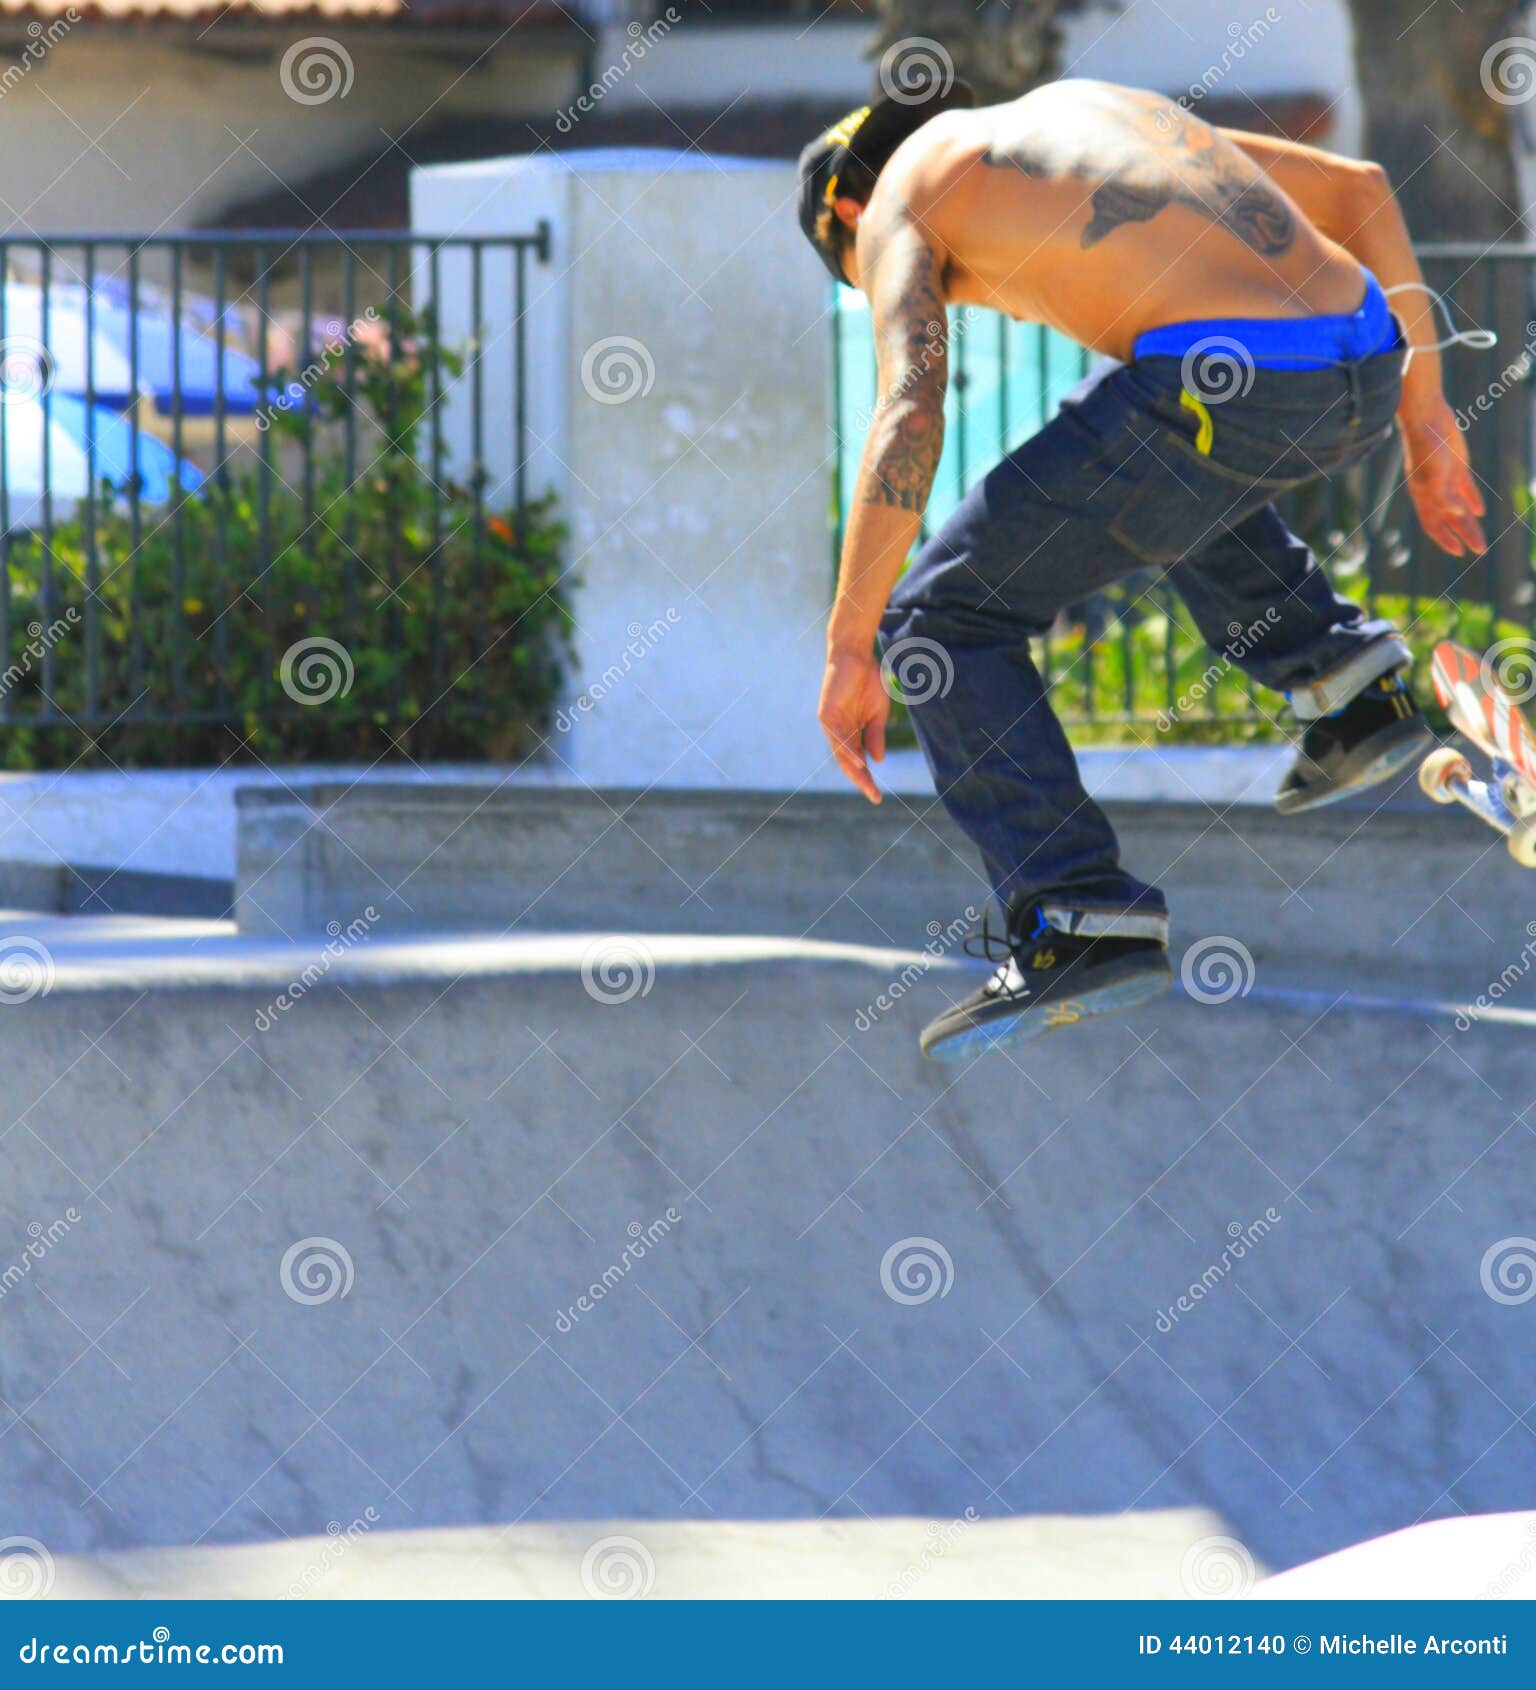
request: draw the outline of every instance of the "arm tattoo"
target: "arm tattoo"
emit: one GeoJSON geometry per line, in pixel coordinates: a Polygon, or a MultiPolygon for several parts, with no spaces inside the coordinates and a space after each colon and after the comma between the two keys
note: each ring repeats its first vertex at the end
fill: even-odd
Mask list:
{"type": "Polygon", "coordinates": [[[991,167],[1017,169],[1034,178],[1070,177],[1092,182],[1091,216],[1080,237],[1082,249],[1092,248],[1123,225],[1148,222],[1169,205],[1179,205],[1223,227],[1259,255],[1276,258],[1288,251],[1295,237],[1295,222],[1283,197],[1272,188],[1254,163],[1174,103],[1155,100],[1139,102],[1142,109],[1124,134],[1084,153],[1053,158],[1049,145],[1032,139],[993,145],[985,159],[991,167]]]}
{"type": "Polygon", "coordinates": [[[866,235],[861,277],[871,300],[880,378],[879,399],[871,425],[860,476],[861,502],[920,512],[927,505],[942,448],[947,367],[947,321],[939,264],[914,225],[899,214],[887,216],[866,235]]]}

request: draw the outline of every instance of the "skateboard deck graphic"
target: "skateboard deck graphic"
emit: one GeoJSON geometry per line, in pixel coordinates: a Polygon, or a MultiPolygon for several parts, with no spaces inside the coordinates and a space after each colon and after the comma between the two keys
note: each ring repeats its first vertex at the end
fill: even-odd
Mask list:
{"type": "Polygon", "coordinates": [[[1436,696],[1458,733],[1471,742],[1491,763],[1491,780],[1476,779],[1469,758],[1452,746],[1441,747],[1425,758],[1418,777],[1423,791],[1438,803],[1460,803],[1507,838],[1509,852],[1524,867],[1536,867],[1536,738],[1519,705],[1500,684],[1488,660],[1454,641],[1438,643],[1433,652],[1432,673],[1436,696]]]}

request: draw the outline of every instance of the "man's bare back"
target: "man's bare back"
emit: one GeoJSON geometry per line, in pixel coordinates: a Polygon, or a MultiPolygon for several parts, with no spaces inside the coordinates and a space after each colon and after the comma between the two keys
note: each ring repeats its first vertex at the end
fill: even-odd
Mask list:
{"type": "Polygon", "coordinates": [[[1320,231],[1239,146],[1171,100],[1098,82],[1068,81],[1049,85],[1004,105],[940,113],[902,144],[882,172],[860,228],[856,264],[874,264],[893,224],[915,221],[940,258],[944,300],[993,308],[1017,319],[1047,323],[1092,349],[1126,359],[1137,334],[1169,322],[1210,317],[1283,317],[1354,311],[1365,284],[1359,263],[1320,231]]]}

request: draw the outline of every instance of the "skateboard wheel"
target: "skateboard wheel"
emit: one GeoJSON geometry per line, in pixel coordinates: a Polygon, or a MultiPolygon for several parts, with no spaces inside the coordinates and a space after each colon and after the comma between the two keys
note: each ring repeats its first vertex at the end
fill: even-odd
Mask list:
{"type": "Polygon", "coordinates": [[[1508,834],[1507,843],[1510,854],[1519,865],[1526,868],[1536,868],[1536,817],[1528,817],[1517,822],[1508,834]]]}
{"type": "Polygon", "coordinates": [[[1427,756],[1419,767],[1419,783],[1423,792],[1434,801],[1441,804],[1448,804],[1456,801],[1450,787],[1452,783],[1470,781],[1472,774],[1471,766],[1466,757],[1452,747],[1441,747],[1427,756]]]}

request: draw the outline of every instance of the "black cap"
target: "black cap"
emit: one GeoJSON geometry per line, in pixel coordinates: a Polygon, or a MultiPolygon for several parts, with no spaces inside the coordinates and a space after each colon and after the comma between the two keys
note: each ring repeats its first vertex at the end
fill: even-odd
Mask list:
{"type": "Polygon", "coordinates": [[[805,148],[799,158],[799,220],[802,229],[836,282],[846,281],[836,248],[817,233],[822,215],[837,195],[839,180],[851,160],[862,165],[875,176],[898,145],[939,111],[976,104],[972,87],[950,74],[909,92],[887,94],[845,116],[805,148]]]}

